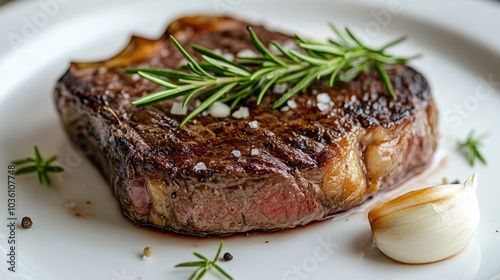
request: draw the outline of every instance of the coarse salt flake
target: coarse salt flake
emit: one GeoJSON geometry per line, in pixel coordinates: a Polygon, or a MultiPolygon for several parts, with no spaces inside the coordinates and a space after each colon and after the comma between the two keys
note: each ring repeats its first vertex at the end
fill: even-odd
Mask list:
{"type": "Polygon", "coordinates": [[[139,80],[141,76],[138,74],[133,74],[131,77],[132,80],[134,81],[138,81],[139,80]]]}
{"type": "Polygon", "coordinates": [[[183,108],[182,106],[182,102],[173,101],[172,104],[170,111],[171,114],[176,115],[186,115],[187,113],[188,108],[186,107],[183,108]]]}
{"type": "Polygon", "coordinates": [[[166,57],[170,54],[168,49],[162,49],[160,53],[161,58],[162,57],[166,57]]]}
{"type": "Polygon", "coordinates": [[[231,53],[224,53],[222,56],[226,59],[230,61],[233,61],[234,59],[234,55],[231,53]]]}
{"type": "Polygon", "coordinates": [[[247,124],[251,127],[250,128],[254,129],[258,128],[259,124],[257,120],[255,120],[250,122],[247,124]]]}
{"type": "Polygon", "coordinates": [[[330,106],[330,104],[320,103],[318,103],[317,106],[320,111],[326,111],[330,106]]]}
{"type": "Polygon", "coordinates": [[[183,58],[179,61],[178,65],[179,69],[180,67],[186,65],[190,62],[185,58],[183,58]]]}
{"type": "Polygon", "coordinates": [[[240,51],[237,54],[238,57],[250,57],[257,56],[257,53],[254,51],[250,49],[244,49],[240,51]]]}
{"type": "Polygon", "coordinates": [[[202,162],[197,163],[194,167],[194,171],[202,171],[207,169],[206,165],[202,162]]]}
{"type": "Polygon", "coordinates": [[[273,44],[269,44],[268,46],[268,50],[273,54],[281,54],[280,50],[273,44]]]}
{"type": "Polygon", "coordinates": [[[281,83],[283,84],[278,84],[274,85],[273,89],[273,93],[280,94],[284,94],[288,87],[288,84],[286,83],[281,83]]]}
{"type": "Polygon", "coordinates": [[[229,106],[221,102],[214,102],[209,108],[208,110],[210,115],[213,117],[218,118],[226,117],[230,115],[230,111],[231,111],[229,106]]]}
{"type": "Polygon", "coordinates": [[[98,73],[100,74],[104,74],[107,73],[107,68],[105,67],[101,67],[98,69],[98,73]]]}
{"type": "Polygon", "coordinates": [[[297,104],[293,99],[292,101],[291,99],[287,101],[287,105],[292,109],[296,109],[297,108],[297,104]]]}
{"type": "Polygon", "coordinates": [[[285,112],[289,111],[290,109],[290,107],[288,106],[283,106],[280,110],[280,111],[285,112]]]}
{"type": "Polygon", "coordinates": [[[254,147],[251,151],[251,155],[254,156],[261,154],[260,153],[259,149],[255,148],[254,147]]]}
{"type": "Polygon", "coordinates": [[[241,152],[238,150],[233,150],[232,153],[235,157],[240,157],[241,156],[241,152]]]}
{"type": "Polygon", "coordinates": [[[320,103],[329,104],[331,100],[330,95],[327,93],[319,93],[316,98],[318,103],[320,103]]]}
{"type": "Polygon", "coordinates": [[[297,50],[298,48],[297,44],[292,40],[288,40],[286,41],[281,45],[284,50],[288,51],[293,50],[297,50]]]}
{"type": "Polygon", "coordinates": [[[237,111],[233,112],[232,116],[237,119],[244,119],[249,117],[249,109],[246,107],[241,106],[237,111]]]}

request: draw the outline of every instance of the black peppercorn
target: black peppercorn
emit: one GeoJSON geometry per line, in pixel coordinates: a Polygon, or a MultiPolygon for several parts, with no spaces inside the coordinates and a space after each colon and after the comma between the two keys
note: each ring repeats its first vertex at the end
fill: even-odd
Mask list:
{"type": "Polygon", "coordinates": [[[31,228],[32,224],[33,224],[31,218],[29,217],[23,217],[22,219],[21,226],[26,229],[27,229],[31,228]]]}
{"type": "Polygon", "coordinates": [[[223,260],[226,261],[230,261],[234,258],[233,257],[229,252],[226,252],[223,256],[223,260]]]}

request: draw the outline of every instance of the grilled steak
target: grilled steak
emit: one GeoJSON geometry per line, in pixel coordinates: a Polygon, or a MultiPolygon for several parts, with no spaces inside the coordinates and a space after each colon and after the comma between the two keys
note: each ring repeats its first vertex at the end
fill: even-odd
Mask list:
{"type": "MultiPolygon", "coordinates": [[[[398,99],[390,99],[376,72],[367,72],[352,81],[329,88],[326,81],[315,82],[306,92],[293,97],[297,107],[289,110],[271,110],[270,105],[280,94],[268,94],[260,106],[255,106],[255,96],[243,101],[241,105],[249,108],[250,116],[245,119],[237,119],[231,116],[223,118],[200,115],[180,129],[178,124],[185,117],[169,113],[173,102],[167,101],[147,108],[136,108],[130,101],[161,88],[135,75],[123,74],[123,68],[130,67],[178,68],[182,56],[167,38],[171,33],[187,49],[191,43],[233,54],[246,49],[254,49],[245,27],[248,23],[226,17],[197,16],[181,18],[170,24],[164,36],[157,40],[134,37],[124,51],[109,60],[92,63],[73,63],[56,85],[55,99],[64,127],[72,141],[79,147],[85,146],[90,158],[107,179],[126,216],[138,223],[190,234],[227,234],[252,230],[270,230],[294,227],[318,220],[359,205],[379,191],[399,183],[426,166],[432,157],[437,145],[437,113],[428,84],[422,75],[408,66],[398,64],[388,71],[398,99]],[[325,111],[318,110],[317,93],[328,93],[333,103],[325,111]]],[[[294,37],[257,26],[252,26],[265,45],[272,39],[285,44],[294,37]]]]}

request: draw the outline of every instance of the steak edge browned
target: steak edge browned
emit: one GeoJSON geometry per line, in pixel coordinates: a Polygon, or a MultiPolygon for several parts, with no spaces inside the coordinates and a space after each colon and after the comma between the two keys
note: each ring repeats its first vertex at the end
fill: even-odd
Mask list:
{"type": "MultiPolygon", "coordinates": [[[[398,99],[390,99],[376,72],[368,72],[347,83],[339,83],[330,89],[322,79],[315,83],[304,93],[292,97],[298,106],[285,112],[271,109],[269,104],[280,96],[270,92],[260,106],[256,106],[254,96],[241,103],[251,111],[248,119],[220,118],[200,115],[180,129],[177,124],[185,117],[170,114],[171,100],[144,109],[135,107],[130,101],[161,88],[137,76],[124,74],[122,69],[129,67],[177,68],[183,58],[167,38],[172,34],[186,49],[192,43],[231,54],[253,48],[245,27],[248,23],[228,17],[195,16],[181,18],[170,24],[164,36],[157,40],[134,37],[124,51],[109,60],[92,63],[73,63],[57,84],[55,92],[56,104],[69,138],[78,146],[85,146],[91,159],[107,179],[126,216],[139,224],[145,224],[189,234],[227,234],[252,230],[270,230],[295,227],[347,210],[362,203],[379,191],[399,183],[426,166],[432,157],[437,145],[437,113],[428,84],[422,75],[408,66],[398,64],[388,71],[398,99]],[[333,102],[328,110],[320,111],[316,105],[316,93],[328,93],[333,102]],[[248,123],[257,120],[258,128],[252,128],[248,123]]],[[[261,26],[253,26],[257,34],[266,45],[271,39],[284,43],[294,38],[288,35],[267,30],[261,26]]]]}

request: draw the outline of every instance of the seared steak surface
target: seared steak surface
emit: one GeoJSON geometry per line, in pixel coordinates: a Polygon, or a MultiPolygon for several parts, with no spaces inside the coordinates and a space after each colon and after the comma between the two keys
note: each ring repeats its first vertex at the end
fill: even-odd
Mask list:
{"type": "MultiPolygon", "coordinates": [[[[354,207],[381,190],[397,184],[425,166],[431,160],[437,144],[437,112],[426,78],[406,65],[397,65],[388,71],[397,96],[394,100],[389,97],[376,72],[367,72],[352,81],[329,88],[326,81],[317,81],[304,93],[293,98],[297,106],[285,112],[271,109],[270,105],[280,94],[269,93],[260,106],[256,106],[254,96],[240,104],[249,108],[251,114],[247,119],[221,118],[200,115],[183,127],[177,126],[184,116],[170,114],[172,100],[139,109],[130,103],[141,96],[162,88],[135,75],[123,74],[123,68],[131,67],[178,68],[183,58],[167,38],[171,33],[188,50],[190,44],[196,44],[225,53],[236,54],[241,50],[254,49],[245,27],[249,24],[232,18],[199,16],[182,18],[170,24],[164,36],[157,40],[134,37],[124,51],[110,60],[92,63],[73,63],[56,85],[55,100],[66,131],[75,145],[86,148],[90,158],[108,180],[126,216],[136,222],[189,234],[227,234],[252,230],[272,230],[302,225],[354,207]],[[318,93],[329,93],[332,102],[327,110],[319,111],[316,100],[318,93]],[[248,124],[257,120],[258,128],[248,124]]],[[[265,45],[272,40],[285,43],[294,37],[256,26],[252,26],[265,45]]]]}

